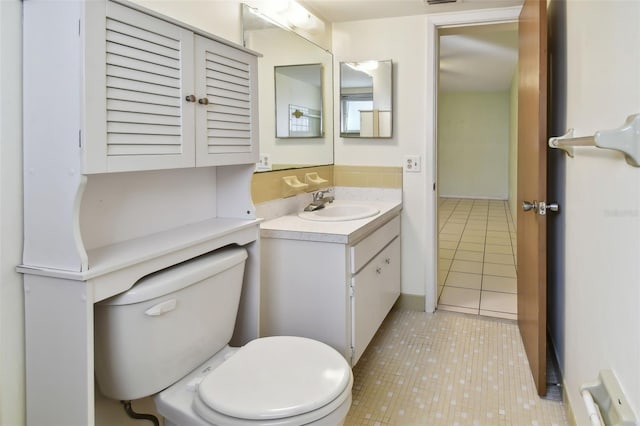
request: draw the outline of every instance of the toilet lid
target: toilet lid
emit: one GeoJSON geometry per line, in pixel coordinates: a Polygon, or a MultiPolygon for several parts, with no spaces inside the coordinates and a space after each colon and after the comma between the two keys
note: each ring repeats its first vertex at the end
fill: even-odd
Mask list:
{"type": "Polygon", "coordinates": [[[243,419],[256,420],[276,419],[298,415],[315,410],[329,403],[342,394],[350,382],[351,374],[350,367],[344,358],[334,349],[323,343],[306,338],[296,337],[276,336],[257,339],[250,342],[239,350],[230,358],[206,376],[199,385],[198,391],[200,398],[209,408],[225,415],[243,419]]]}

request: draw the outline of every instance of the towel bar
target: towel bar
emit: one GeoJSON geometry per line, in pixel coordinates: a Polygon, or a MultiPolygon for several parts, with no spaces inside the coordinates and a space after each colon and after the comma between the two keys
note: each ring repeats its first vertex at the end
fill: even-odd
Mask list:
{"type": "Polygon", "coordinates": [[[562,136],[550,138],[548,143],[550,147],[560,149],[566,152],[570,157],[574,157],[575,147],[593,146],[601,148],[616,150],[625,154],[625,158],[627,163],[635,167],[640,167],[640,114],[635,114],[629,116],[623,125],[617,129],[597,131],[594,136],[574,137],[574,129],[570,129],[562,136]]]}

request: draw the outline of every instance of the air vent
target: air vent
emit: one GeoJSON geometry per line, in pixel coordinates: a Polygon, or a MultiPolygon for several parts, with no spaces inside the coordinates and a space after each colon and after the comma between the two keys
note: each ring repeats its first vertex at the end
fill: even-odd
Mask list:
{"type": "Polygon", "coordinates": [[[443,4],[446,3],[454,3],[458,0],[424,0],[425,3],[429,5],[443,4]]]}

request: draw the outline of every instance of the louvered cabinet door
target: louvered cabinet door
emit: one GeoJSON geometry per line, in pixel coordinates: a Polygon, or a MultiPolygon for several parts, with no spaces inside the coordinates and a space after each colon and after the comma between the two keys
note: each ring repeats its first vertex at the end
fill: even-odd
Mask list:
{"type": "Polygon", "coordinates": [[[194,103],[187,100],[187,96],[193,94],[193,33],[178,26],[112,2],[107,2],[104,61],[105,93],[104,140],[94,134],[97,140],[87,140],[94,164],[103,162],[107,172],[191,167],[195,165],[194,136],[194,103]]]}
{"type": "Polygon", "coordinates": [[[255,56],[209,39],[195,35],[195,80],[198,102],[196,106],[196,166],[255,163],[258,159],[257,71],[257,60],[255,56]]]}

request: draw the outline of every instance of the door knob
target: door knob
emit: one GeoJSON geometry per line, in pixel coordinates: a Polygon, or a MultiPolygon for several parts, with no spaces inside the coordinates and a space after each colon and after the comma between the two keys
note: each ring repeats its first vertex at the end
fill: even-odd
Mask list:
{"type": "Polygon", "coordinates": [[[196,101],[196,97],[193,95],[189,95],[185,97],[186,101],[189,102],[194,102],[196,101]]]}
{"type": "Polygon", "coordinates": [[[206,98],[202,98],[198,100],[198,103],[204,105],[208,105],[209,103],[209,102],[208,98],[204,97],[206,98]]]}
{"type": "Polygon", "coordinates": [[[527,212],[525,211],[537,210],[538,206],[538,202],[534,200],[533,202],[527,201],[525,201],[527,200],[523,201],[522,206],[523,211],[527,212]]]}

